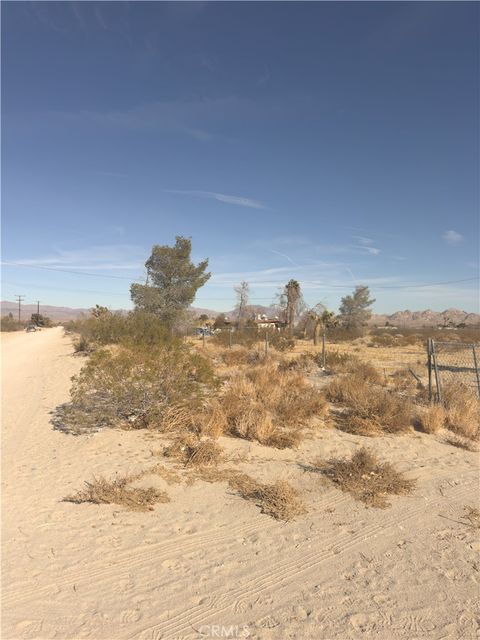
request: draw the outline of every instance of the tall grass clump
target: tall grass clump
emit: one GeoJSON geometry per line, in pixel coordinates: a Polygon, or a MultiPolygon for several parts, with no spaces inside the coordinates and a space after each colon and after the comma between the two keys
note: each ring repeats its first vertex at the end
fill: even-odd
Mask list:
{"type": "Polygon", "coordinates": [[[227,432],[231,435],[257,441],[262,444],[283,448],[287,446],[295,446],[300,440],[300,429],[313,415],[324,416],[327,411],[327,405],[322,395],[306,381],[303,375],[297,372],[280,371],[276,364],[268,363],[231,377],[220,397],[220,401],[227,419],[227,432]]]}
{"type": "Polygon", "coordinates": [[[413,416],[411,402],[373,384],[359,374],[347,374],[332,381],[326,390],[327,398],[332,402],[347,405],[344,413],[338,417],[339,426],[344,430],[362,435],[380,435],[384,433],[395,433],[407,430],[411,427],[413,416]]]}
{"type": "Polygon", "coordinates": [[[446,413],[445,422],[445,426],[450,430],[460,436],[472,439],[478,439],[480,436],[480,402],[475,390],[468,387],[462,383],[451,383],[443,387],[443,401],[446,413]]]}

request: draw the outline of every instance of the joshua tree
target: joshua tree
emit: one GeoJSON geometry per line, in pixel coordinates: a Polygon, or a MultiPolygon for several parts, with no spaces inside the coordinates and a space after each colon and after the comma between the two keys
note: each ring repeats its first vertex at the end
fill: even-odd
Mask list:
{"type": "Polygon", "coordinates": [[[283,291],[280,296],[280,305],[284,310],[285,316],[285,320],[289,333],[292,334],[296,317],[300,314],[305,305],[302,294],[300,285],[298,281],[291,279],[285,286],[283,291]]]}
{"type": "Polygon", "coordinates": [[[319,303],[309,311],[309,316],[313,323],[313,341],[314,345],[318,345],[318,340],[321,330],[325,331],[326,329],[331,328],[337,325],[338,320],[333,312],[327,310],[327,309],[323,304],[319,303]]]}

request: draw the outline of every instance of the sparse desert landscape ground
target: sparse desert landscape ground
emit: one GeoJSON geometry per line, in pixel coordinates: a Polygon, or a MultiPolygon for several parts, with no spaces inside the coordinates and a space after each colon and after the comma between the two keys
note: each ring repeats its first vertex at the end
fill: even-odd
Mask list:
{"type": "MultiPolygon", "coordinates": [[[[43,639],[148,640],[211,637],[247,637],[263,639],[304,638],[327,640],[354,639],[477,638],[479,633],[479,532],[465,507],[478,507],[478,453],[450,445],[442,429],[431,435],[417,431],[371,438],[340,431],[321,418],[307,430],[298,448],[274,448],[241,438],[219,437],[229,466],[263,483],[285,480],[300,493],[307,511],[288,522],[272,518],[253,501],[244,499],[225,481],[209,482],[174,459],[157,454],[170,441],[164,434],[149,430],[106,429],[77,437],[52,429],[51,411],[69,399],[70,377],[78,373],[86,359],[73,355],[72,340],[60,327],[29,334],[21,333],[3,334],[2,532],[3,639],[43,639]],[[363,445],[417,483],[412,494],[389,497],[389,509],[367,508],[315,470],[315,460],[347,456],[363,445]],[[171,498],[143,512],[112,504],[76,504],[62,500],[82,488],[86,479],[136,476],[132,486],[154,487],[171,498]],[[154,468],[162,461],[162,473],[154,468]]],[[[325,385],[318,373],[308,374],[312,384],[325,385]]]]}

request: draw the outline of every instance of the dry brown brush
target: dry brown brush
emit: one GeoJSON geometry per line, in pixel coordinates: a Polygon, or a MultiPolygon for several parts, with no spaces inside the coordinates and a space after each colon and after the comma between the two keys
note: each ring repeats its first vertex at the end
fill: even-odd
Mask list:
{"type": "Polygon", "coordinates": [[[172,457],[180,461],[186,466],[209,466],[218,464],[221,460],[223,456],[223,451],[219,444],[215,441],[210,439],[204,440],[199,440],[198,437],[192,434],[183,434],[175,439],[164,451],[164,455],[168,457],[172,457]]]}
{"type": "Polygon", "coordinates": [[[113,480],[108,480],[102,476],[93,478],[92,482],[85,482],[85,488],[75,493],[64,498],[64,501],[76,503],[111,504],[115,504],[123,506],[130,510],[143,511],[152,510],[154,504],[161,502],[169,502],[170,499],[167,494],[152,487],[146,489],[127,486],[134,478],[129,477],[117,478],[113,480]]]}
{"type": "Polygon", "coordinates": [[[445,422],[445,426],[457,435],[472,439],[478,439],[480,436],[480,402],[476,393],[474,390],[461,383],[452,383],[445,386],[443,390],[443,401],[446,413],[445,422]]]}
{"type": "Polygon", "coordinates": [[[297,372],[279,371],[277,364],[266,364],[244,373],[240,373],[229,379],[220,399],[227,421],[227,432],[231,435],[257,441],[262,444],[282,448],[297,445],[301,439],[300,428],[305,425],[312,416],[324,416],[327,412],[327,405],[321,394],[309,384],[303,376],[297,372]]]}
{"type": "Polygon", "coordinates": [[[409,400],[400,397],[388,390],[370,383],[362,376],[355,374],[347,374],[332,381],[326,390],[327,397],[331,402],[346,405],[345,412],[338,416],[338,425],[344,430],[362,435],[374,436],[384,433],[396,433],[405,431],[411,428],[413,416],[412,411],[412,406],[409,400]]]}
{"type": "Polygon", "coordinates": [[[402,495],[412,493],[417,481],[405,477],[402,473],[398,471],[388,462],[381,463],[376,456],[365,448],[361,448],[353,454],[351,458],[339,459],[332,458],[325,463],[320,461],[316,465],[319,471],[328,478],[342,490],[349,493],[357,500],[361,501],[370,506],[382,508],[389,506],[387,495],[402,495]]]}
{"type": "Polygon", "coordinates": [[[230,479],[228,484],[243,498],[254,502],[260,507],[261,512],[279,520],[289,521],[300,515],[306,513],[306,509],[298,491],[285,481],[279,480],[271,484],[262,484],[244,473],[230,479]]]}

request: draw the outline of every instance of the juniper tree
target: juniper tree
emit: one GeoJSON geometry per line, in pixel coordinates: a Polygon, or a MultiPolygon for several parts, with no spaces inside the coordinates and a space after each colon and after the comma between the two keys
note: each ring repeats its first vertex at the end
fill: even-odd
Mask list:
{"type": "Polygon", "coordinates": [[[351,329],[357,329],[366,325],[372,314],[370,307],[376,300],[370,298],[370,292],[368,286],[357,286],[352,295],[345,296],[341,301],[340,310],[340,320],[345,327],[351,329]]]}
{"type": "Polygon", "coordinates": [[[208,259],[202,261],[196,265],[191,261],[191,239],[177,235],[175,245],[171,247],[167,245],[162,246],[158,245],[153,246],[151,255],[145,264],[147,271],[147,281],[144,285],[135,283],[131,285],[130,292],[135,308],[154,314],[165,324],[172,327],[185,313],[194,300],[197,290],[207,282],[211,274],[206,271],[208,264],[208,259]]]}

